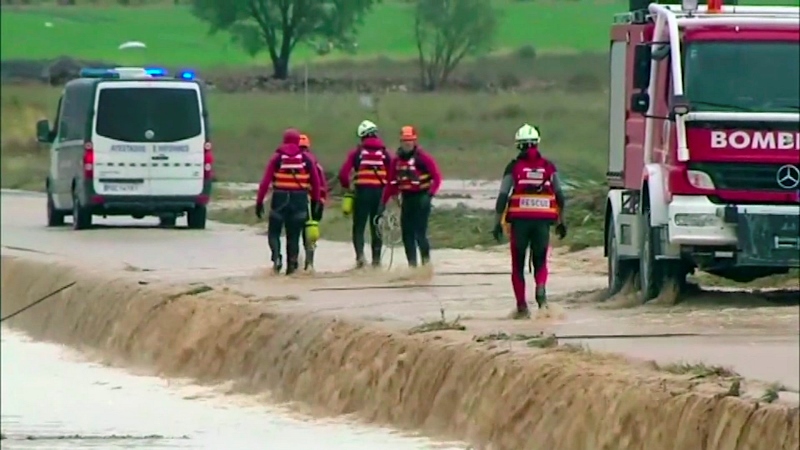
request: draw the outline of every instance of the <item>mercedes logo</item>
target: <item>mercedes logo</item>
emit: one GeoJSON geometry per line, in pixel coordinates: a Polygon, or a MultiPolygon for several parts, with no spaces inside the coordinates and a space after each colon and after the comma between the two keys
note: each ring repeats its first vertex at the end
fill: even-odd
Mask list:
{"type": "Polygon", "coordinates": [[[153,139],[154,135],[154,132],[151,130],[147,130],[145,133],[145,138],[149,140],[153,139]]]}
{"type": "Polygon", "coordinates": [[[791,165],[784,165],[777,170],[776,179],[779,186],[784,189],[794,189],[800,186],[800,170],[797,166],[791,165]]]}

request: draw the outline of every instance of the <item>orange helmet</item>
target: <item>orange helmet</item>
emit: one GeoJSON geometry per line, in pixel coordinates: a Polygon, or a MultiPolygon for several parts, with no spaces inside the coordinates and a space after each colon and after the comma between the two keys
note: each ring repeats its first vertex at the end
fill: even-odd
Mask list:
{"type": "Polygon", "coordinates": [[[300,137],[298,146],[303,147],[310,148],[311,145],[309,137],[305,134],[301,134],[300,137]]]}
{"type": "Polygon", "coordinates": [[[412,126],[403,126],[401,129],[401,141],[417,141],[417,134],[415,128],[412,126]]]}

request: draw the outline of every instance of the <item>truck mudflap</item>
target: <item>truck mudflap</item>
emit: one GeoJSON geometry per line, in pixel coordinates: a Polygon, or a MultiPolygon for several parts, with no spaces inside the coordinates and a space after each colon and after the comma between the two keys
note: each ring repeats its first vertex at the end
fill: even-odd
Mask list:
{"type": "Polygon", "coordinates": [[[800,267],[800,215],[790,215],[754,214],[740,213],[737,217],[737,231],[740,250],[737,256],[737,264],[743,266],[780,267],[796,268],[800,267]]]}

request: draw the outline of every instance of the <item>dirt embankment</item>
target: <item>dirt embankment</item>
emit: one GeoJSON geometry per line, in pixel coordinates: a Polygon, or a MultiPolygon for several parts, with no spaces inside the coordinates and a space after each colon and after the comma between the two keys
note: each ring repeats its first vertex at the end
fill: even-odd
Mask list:
{"type": "Polygon", "coordinates": [[[266,306],[229,293],[138,281],[133,275],[75,268],[44,260],[5,256],[2,260],[2,313],[4,317],[65,284],[76,280],[75,286],[8,321],[38,338],[94,349],[115,362],[151,368],[166,376],[189,376],[205,382],[237,380],[242,391],[271,390],[280,399],[306,402],[329,414],[355,413],[364,420],[423,430],[430,434],[467,440],[482,449],[503,450],[641,450],[693,449],[716,450],[796,450],[800,444],[798,410],[781,405],[760,405],[719,391],[697,389],[690,381],[600,355],[561,348],[545,349],[523,357],[499,348],[492,350],[423,335],[408,335],[316,315],[279,313],[266,306]]]}

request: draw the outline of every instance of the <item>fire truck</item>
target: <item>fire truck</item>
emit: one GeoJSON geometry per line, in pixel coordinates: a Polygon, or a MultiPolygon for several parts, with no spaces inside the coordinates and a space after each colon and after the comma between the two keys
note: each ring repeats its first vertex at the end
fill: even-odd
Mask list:
{"type": "Polygon", "coordinates": [[[708,0],[708,4],[698,4],[698,0],[685,0],[679,5],[630,0],[629,12],[616,16],[610,34],[609,145],[604,235],[610,293],[615,293],[632,280],[643,303],[656,297],[669,282],[683,286],[688,276],[698,270],[743,283],[800,267],[800,7],[723,5],[720,0],[708,0]]]}

